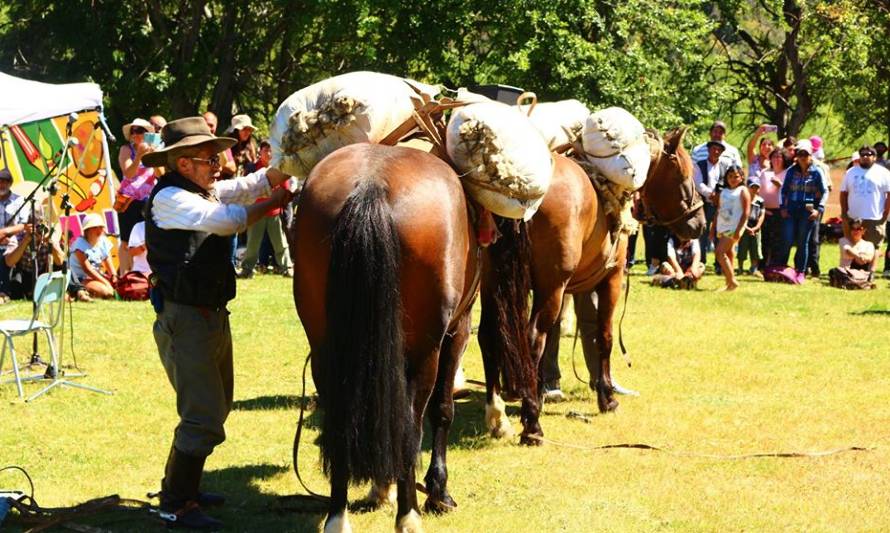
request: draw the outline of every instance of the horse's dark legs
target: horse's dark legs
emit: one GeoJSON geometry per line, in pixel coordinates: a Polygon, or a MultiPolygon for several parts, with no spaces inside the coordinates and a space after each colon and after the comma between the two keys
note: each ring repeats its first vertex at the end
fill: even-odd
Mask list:
{"type": "Polygon", "coordinates": [[[622,276],[614,275],[602,283],[594,292],[580,293],[575,296],[575,307],[586,365],[591,377],[590,385],[597,395],[597,401],[600,412],[614,411],[618,406],[611,380],[610,359],[613,344],[612,329],[612,318],[620,292],[622,276]],[[592,299],[596,296],[596,302],[592,299]]]}
{"type": "MultiPolygon", "coordinates": [[[[498,358],[493,352],[498,346],[492,336],[498,333],[480,325],[477,337],[481,350],[486,386],[485,424],[493,438],[511,438],[514,434],[514,430],[506,414],[506,408],[504,400],[500,397],[500,376],[501,372],[498,363],[498,358]]],[[[483,282],[481,293],[483,321],[496,320],[490,315],[494,312],[495,304],[491,301],[492,297],[489,292],[490,283],[483,282]]]]}
{"type": "Polygon", "coordinates": [[[423,511],[436,514],[449,511],[455,508],[457,504],[447,491],[447,478],[446,453],[448,434],[454,415],[453,389],[455,373],[470,336],[470,312],[467,311],[458,323],[452,336],[446,336],[441,350],[436,385],[427,408],[432,434],[432,454],[430,464],[424,480],[428,496],[423,511]]]}
{"type": "Polygon", "coordinates": [[[534,445],[540,445],[543,432],[539,422],[541,403],[541,386],[539,369],[547,342],[547,336],[556,323],[561,310],[564,291],[564,285],[550,291],[543,290],[536,291],[532,309],[529,332],[530,352],[535,369],[534,390],[528,390],[526,396],[522,398],[521,416],[524,428],[520,440],[521,444],[534,445]]]}
{"type": "Polygon", "coordinates": [[[337,464],[333,464],[331,468],[331,487],[330,502],[328,510],[328,516],[325,522],[324,533],[338,533],[351,531],[346,513],[347,503],[348,478],[342,465],[337,464]]]}

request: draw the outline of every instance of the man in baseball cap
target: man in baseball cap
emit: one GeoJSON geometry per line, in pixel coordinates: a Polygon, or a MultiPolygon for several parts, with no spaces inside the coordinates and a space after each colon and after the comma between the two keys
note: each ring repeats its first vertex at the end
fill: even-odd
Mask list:
{"type": "Polygon", "coordinates": [[[691,155],[693,162],[698,162],[707,159],[708,155],[708,142],[717,141],[723,143],[724,147],[724,151],[721,157],[726,163],[741,167],[742,163],[738,149],[726,141],[727,128],[725,123],[720,120],[716,120],[711,126],[709,132],[709,141],[701,144],[695,147],[691,155]]]}
{"type": "Polygon", "coordinates": [[[160,357],[176,396],[176,404],[180,419],[167,460],[161,491],[161,517],[171,526],[201,529],[218,529],[222,523],[204,514],[201,506],[218,505],[224,503],[223,497],[199,491],[205,460],[225,438],[224,423],[232,407],[233,391],[232,344],[227,303],[236,296],[235,272],[231,262],[232,236],[260,219],[269,209],[285,206],[292,196],[284,187],[271,190],[289,177],[272,167],[236,179],[216,181],[220,174],[220,152],[235,144],[235,139],[214,136],[202,117],[190,117],[168,122],[162,133],[165,148],[145,155],[145,165],[166,167],[169,171],[160,178],[146,205],[145,231],[152,285],[151,300],[157,314],[153,330],[160,357]],[[252,203],[259,196],[267,196],[268,200],[252,203]]]}

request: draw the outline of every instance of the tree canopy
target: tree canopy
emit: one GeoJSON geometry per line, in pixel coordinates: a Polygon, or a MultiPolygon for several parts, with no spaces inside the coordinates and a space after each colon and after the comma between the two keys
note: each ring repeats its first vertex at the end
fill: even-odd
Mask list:
{"type": "Polygon", "coordinates": [[[249,112],[261,126],[291,92],[320,79],[350,70],[373,70],[408,76],[454,88],[473,84],[504,83],[535,91],[542,100],[576,98],[595,108],[619,104],[651,126],[665,128],[682,124],[697,125],[700,135],[715,116],[744,115],[750,123],[775,122],[784,134],[797,134],[824,105],[836,104],[852,137],[878,122],[890,132],[887,74],[888,0],[716,0],[556,0],[552,2],[477,0],[404,3],[391,0],[323,0],[308,2],[277,0],[189,0],[129,2],[118,0],[25,0],[0,7],[0,71],[48,82],[96,81],[107,94],[107,114],[114,126],[155,112],[173,118],[213,109],[225,125],[234,112],[249,112]]]}

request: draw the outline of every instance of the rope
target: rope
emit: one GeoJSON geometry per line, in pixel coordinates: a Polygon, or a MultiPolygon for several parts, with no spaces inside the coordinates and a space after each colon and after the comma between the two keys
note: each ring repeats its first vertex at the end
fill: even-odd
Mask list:
{"type": "MultiPolygon", "coordinates": [[[[560,447],[586,451],[594,451],[616,449],[634,449],[650,451],[656,451],[679,457],[691,457],[724,460],[733,460],[757,458],[788,458],[821,457],[853,451],[873,451],[873,448],[854,446],[821,451],[758,452],[745,454],[714,454],[695,452],[677,451],[659,447],[644,443],[627,443],[607,444],[596,446],[585,446],[561,442],[529,434],[529,437],[542,443],[560,447]]],[[[584,415],[570,412],[567,416],[575,414],[569,418],[580,418],[585,420],[589,418],[584,415]]]]}

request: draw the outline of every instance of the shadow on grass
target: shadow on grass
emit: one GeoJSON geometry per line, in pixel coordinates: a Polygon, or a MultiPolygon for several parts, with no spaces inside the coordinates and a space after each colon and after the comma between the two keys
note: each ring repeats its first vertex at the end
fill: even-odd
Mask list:
{"type": "Polygon", "coordinates": [[[885,316],[890,315],[890,309],[882,308],[870,308],[860,311],[856,311],[849,313],[855,316],[883,315],[885,316]]]}

